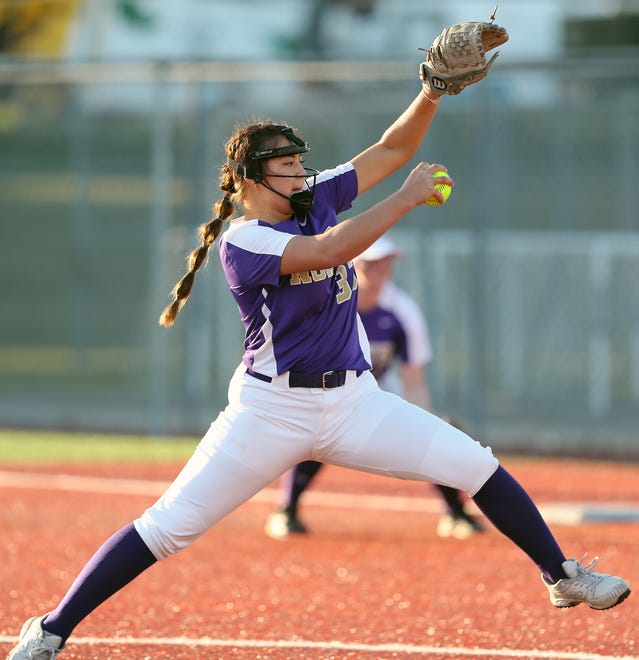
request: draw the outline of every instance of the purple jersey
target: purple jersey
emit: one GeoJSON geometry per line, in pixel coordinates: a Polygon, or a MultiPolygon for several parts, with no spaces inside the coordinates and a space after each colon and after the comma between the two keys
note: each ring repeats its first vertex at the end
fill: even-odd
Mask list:
{"type": "Polygon", "coordinates": [[[356,173],[351,163],[321,173],[316,180],[314,203],[304,223],[295,218],[272,225],[259,219],[250,220],[236,219],[222,236],[219,246],[223,270],[239,309],[245,329],[243,362],[255,372],[271,377],[292,370],[316,375],[331,370],[370,370],[368,341],[357,312],[357,282],[352,262],[331,268],[280,276],[281,257],[289,240],[298,235],[318,235],[338,223],[337,214],[350,208],[358,189],[356,173]]]}
{"type": "Polygon", "coordinates": [[[413,365],[423,366],[432,359],[432,350],[427,323],[417,304],[407,293],[391,282],[387,282],[381,290],[378,302],[374,308],[359,313],[369,340],[374,375],[385,389],[398,393],[398,387],[390,372],[392,366],[397,362],[413,365]]]}

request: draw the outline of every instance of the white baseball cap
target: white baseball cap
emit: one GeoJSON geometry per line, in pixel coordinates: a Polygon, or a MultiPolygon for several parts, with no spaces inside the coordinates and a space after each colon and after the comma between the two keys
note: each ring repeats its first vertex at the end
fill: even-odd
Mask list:
{"type": "Polygon", "coordinates": [[[402,253],[397,248],[390,238],[384,235],[377,240],[368,248],[356,258],[357,260],[368,261],[375,261],[383,259],[387,257],[393,257],[398,258],[402,256],[402,253]]]}

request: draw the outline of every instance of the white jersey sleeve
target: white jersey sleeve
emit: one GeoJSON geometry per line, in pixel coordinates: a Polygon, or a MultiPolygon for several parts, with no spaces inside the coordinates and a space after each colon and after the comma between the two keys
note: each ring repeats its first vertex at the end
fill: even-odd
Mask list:
{"type": "Polygon", "coordinates": [[[419,306],[412,297],[393,282],[388,282],[384,287],[380,295],[379,307],[389,311],[394,315],[401,326],[406,338],[405,345],[398,356],[401,362],[413,365],[426,365],[433,359],[433,350],[427,321],[419,306]]]}

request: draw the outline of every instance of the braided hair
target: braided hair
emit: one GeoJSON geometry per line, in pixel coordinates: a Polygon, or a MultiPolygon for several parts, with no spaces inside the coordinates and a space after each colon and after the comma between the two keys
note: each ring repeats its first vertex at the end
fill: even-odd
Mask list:
{"type": "MultiPolygon", "coordinates": [[[[212,207],[211,219],[198,227],[197,234],[201,244],[187,255],[187,272],[174,287],[171,293],[173,300],[163,311],[158,321],[161,326],[168,327],[172,326],[179,312],[188,299],[192,289],[196,273],[205,262],[210,248],[220,234],[224,222],[234,214],[236,205],[241,208],[244,190],[244,178],[225,163],[221,168],[220,187],[224,194],[212,207]]],[[[239,163],[245,163],[249,153],[271,147],[274,140],[281,135],[281,128],[284,124],[267,121],[257,121],[237,128],[225,145],[226,156],[239,163]]]]}

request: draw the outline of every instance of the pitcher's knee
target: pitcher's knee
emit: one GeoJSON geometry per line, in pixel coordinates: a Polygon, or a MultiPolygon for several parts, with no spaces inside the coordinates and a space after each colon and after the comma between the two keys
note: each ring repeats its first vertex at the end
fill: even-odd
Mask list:
{"type": "Polygon", "coordinates": [[[205,530],[199,528],[182,524],[179,529],[159,524],[148,511],[134,521],[134,526],[157,560],[164,559],[187,547],[200,537],[205,530]]]}
{"type": "Polygon", "coordinates": [[[464,491],[471,497],[479,490],[494,473],[499,465],[498,459],[494,456],[491,447],[483,445],[455,427],[447,426],[440,428],[438,433],[431,446],[427,462],[438,467],[438,483],[442,483],[464,491]]]}
{"type": "Polygon", "coordinates": [[[470,497],[473,497],[491,477],[499,467],[499,460],[493,455],[492,451],[489,447],[485,447],[484,450],[483,460],[478,461],[474,466],[474,470],[473,474],[469,476],[465,490],[470,497]]]}

